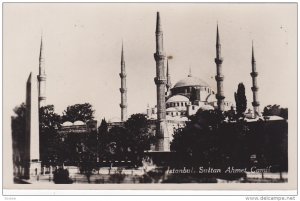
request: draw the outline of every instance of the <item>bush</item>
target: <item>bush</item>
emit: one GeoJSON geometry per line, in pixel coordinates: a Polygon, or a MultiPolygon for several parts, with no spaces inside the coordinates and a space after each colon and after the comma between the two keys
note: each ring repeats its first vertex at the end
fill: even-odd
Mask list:
{"type": "Polygon", "coordinates": [[[69,171],[66,169],[58,168],[60,169],[55,170],[54,172],[54,176],[53,180],[55,184],[69,184],[73,183],[72,179],[69,178],[69,171]]]}

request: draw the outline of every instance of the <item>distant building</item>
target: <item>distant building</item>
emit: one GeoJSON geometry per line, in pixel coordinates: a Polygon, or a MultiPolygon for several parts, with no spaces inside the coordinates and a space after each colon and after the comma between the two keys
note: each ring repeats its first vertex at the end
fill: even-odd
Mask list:
{"type": "Polygon", "coordinates": [[[86,123],[85,123],[82,121],[76,121],[73,123],[69,121],[67,121],[63,123],[61,128],[58,131],[59,134],[77,133],[84,133],[97,132],[97,121],[95,120],[91,120],[86,123]]]}

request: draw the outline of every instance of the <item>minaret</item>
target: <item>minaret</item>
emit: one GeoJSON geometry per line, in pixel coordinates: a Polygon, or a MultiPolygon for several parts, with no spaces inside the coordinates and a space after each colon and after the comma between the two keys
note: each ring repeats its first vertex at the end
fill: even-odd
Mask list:
{"type": "Polygon", "coordinates": [[[252,104],[254,112],[254,118],[257,118],[255,117],[260,116],[259,113],[259,106],[260,104],[258,100],[258,89],[259,89],[257,85],[257,80],[258,72],[256,70],[256,63],[254,55],[254,51],[253,42],[252,43],[252,72],[250,74],[252,78],[252,85],[251,89],[253,93],[253,100],[252,104]]]}
{"type": "Polygon", "coordinates": [[[45,65],[44,53],[43,46],[43,39],[41,38],[40,50],[39,61],[39,75],[37,76],[38,80],[38,97],[39,103],[38,101],[39,108],[46,105],[46,82],[45,65]]]}
{"type": "Polygon", "coordinates": [[[167,90],[166,95],[169,95],[170,88],[172,87],[171,80],[171,78],[169,69],[168,58],[167,60],[167,70],[166,74],[167,78],[166,88],[167,90]]]}
{"type": "Polygon", "coordinates": [[[218,26],[217,24],[217,29],[216,46],[216,56],[215,60],[217,72],[217,76],[216,74],[215,79],[217,82],[217,92],[216,96],[218,107],[219,110],[224,111],[224,97],[225,99],[223,88],[223,83],[224,77],[222,74],[222,65],[223,59],[221,56],[221,47],[219,33],[218,26]]]}
{"type": "Polygon", "coordinates": [[[121,60],[121,73],[119,75],[121,79],[121,86],[120,90],[121,94],[121,102],[120,106],[121,110],[121,121],[123,122],[127,120],[127,93],[126,82],[126,78],[125,63],[124,58],[123,43],[122,43],[121,60]]]}
{"type": "Polygon", "coordinates": [[[151,116],[151,109],[148,103],[147,106],[147,110],[146,108],[147,117],[150,118],[151,116]]]}
{"type": "Polygon", "coordinates": [[[189,72],[188,77],[192,77],[192,71],[190,66],[189,68],[189,72]]]}
{"type": "Polygon", "coordinates": [[[161,25],[160,16],[159,12],[157,12],[156,31],[156,53],[155,51],[154,56],[156,63],[156,76],[154,79],[157,89],[157,124],[156,135],[158,139],[158,144],[157,142],[156,149],[158,151],[169,151],[170,148],[166,122],[166,112],[165,95],[166,83],[167,81],[165,75],[165,70],[164,66],[165,54],[163,48],[163,34],[161,25]]]}

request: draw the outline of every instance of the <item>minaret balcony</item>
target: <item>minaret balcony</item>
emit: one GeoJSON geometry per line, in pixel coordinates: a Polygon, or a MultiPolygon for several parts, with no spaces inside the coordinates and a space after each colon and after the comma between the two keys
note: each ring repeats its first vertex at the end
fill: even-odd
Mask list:
{"type": "Polygon", "coordinates": [[[256,86],[252,86],[254,87],[251,87],[251,90],[254,92],[258,91],[259,89],[260,88],[256,86]]]}
{"type": "Polygon", "coordinates": [[[127,104],[122,104],[121,102],[120,106],[122,109],[127,108],[127,104]]]}
{"type": "Polygon", "coordinates": [[[220,94],[216,94],[216,98],[217,100],[221,100],[225,99],[225,96],[220,94]]]}
{"type": "Polygon", "coordinates": [[[165,59],[165,54],[162,52],[156,52],[155,54],[154,52],[154,57],[157,62],[157,60],[161,60],[165,59]]]}
{"type": "Polygon", "coordinates": [[[258,72],[252,72],[249,74],[253,77],[257,77],[258,76],[258,72]]]}
{"type": "Polygon", "coordinates": [[[223,58],[221,57],[219,58],[215,58],[215,63],[218,64],[222,64],[223,62],[223,58]]]}
{"type": "Polygon", "coordinates": [[[156,85],[161,84],[166,84],[166,79],[163,79],[155,77],[154,80],[154,81],[156,85]]]}
{"type": "Polygon", "coordinates": [[[40,75],[37,76],[39,82],[40,81],[46,81],[46,75],[44,74],[40,75]]]}
{"type": "Polygon", "coordinates": [[[223,81],[224,80],[224,76],[222,75],[216,75],[215,78],[216,81],[223,81]]]}
{"type": "Polygon", "coordinates": [[[253,101],[255,102],[252,102],[252,106],[255,107],[261,106],[259,105],[261,104],[257,101],[253,101]]]}
{"type": "Polygon", "coordinates": [[[119,89],[121,93],[125,93],[127,90],[127,88],[121,88],[119,89]]]}
{"type": "Polygon", "coordinates": [[[126,78],[127,74],[125,73],[119,73],[120,78],[126,78]]]}

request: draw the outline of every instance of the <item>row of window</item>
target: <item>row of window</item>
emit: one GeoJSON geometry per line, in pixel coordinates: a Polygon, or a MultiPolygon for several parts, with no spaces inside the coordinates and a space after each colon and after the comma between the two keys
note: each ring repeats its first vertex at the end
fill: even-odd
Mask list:
{"type": "Polygon", "coordinates": [[[166,106],[167,108],[172,107],[180,107],[181,106],[182,107],[187,106],[188,103],[186,102],[170,102],[172,103],[167,103],[166,106]]]}
{"type": "Polygon", "coordinates": [[[171,116],[175,116],[186,115],[186,112],[182,111],[183,112],[166,112],[167,115],[171,116]]]}
{"type": "MultiPolygon", "coordinates": [[[[172,107],[178,107],[183,106],[181,107],[185,106],[186,107],[188,103],[186,102],[173,102],[171,103],[167,103],[167,108],[172,107]]],[[[192,110],[195,110],[195,106],[193,104],[192,106],[192,110]]]]}
{"type": "MultiPolygon", "coordinates": [[[[191,93],[193,88],[194,87],[187,87],[189,88],[185,87],[181,87],[183,88],[178,88],[172,89],[172,93],[174,94],[181,93],[191,93]]],[[[204,87],[204,91],[207,91],[209,93],[215,94],[214,91],[213,91],[208,87],[204,87]]]]}

